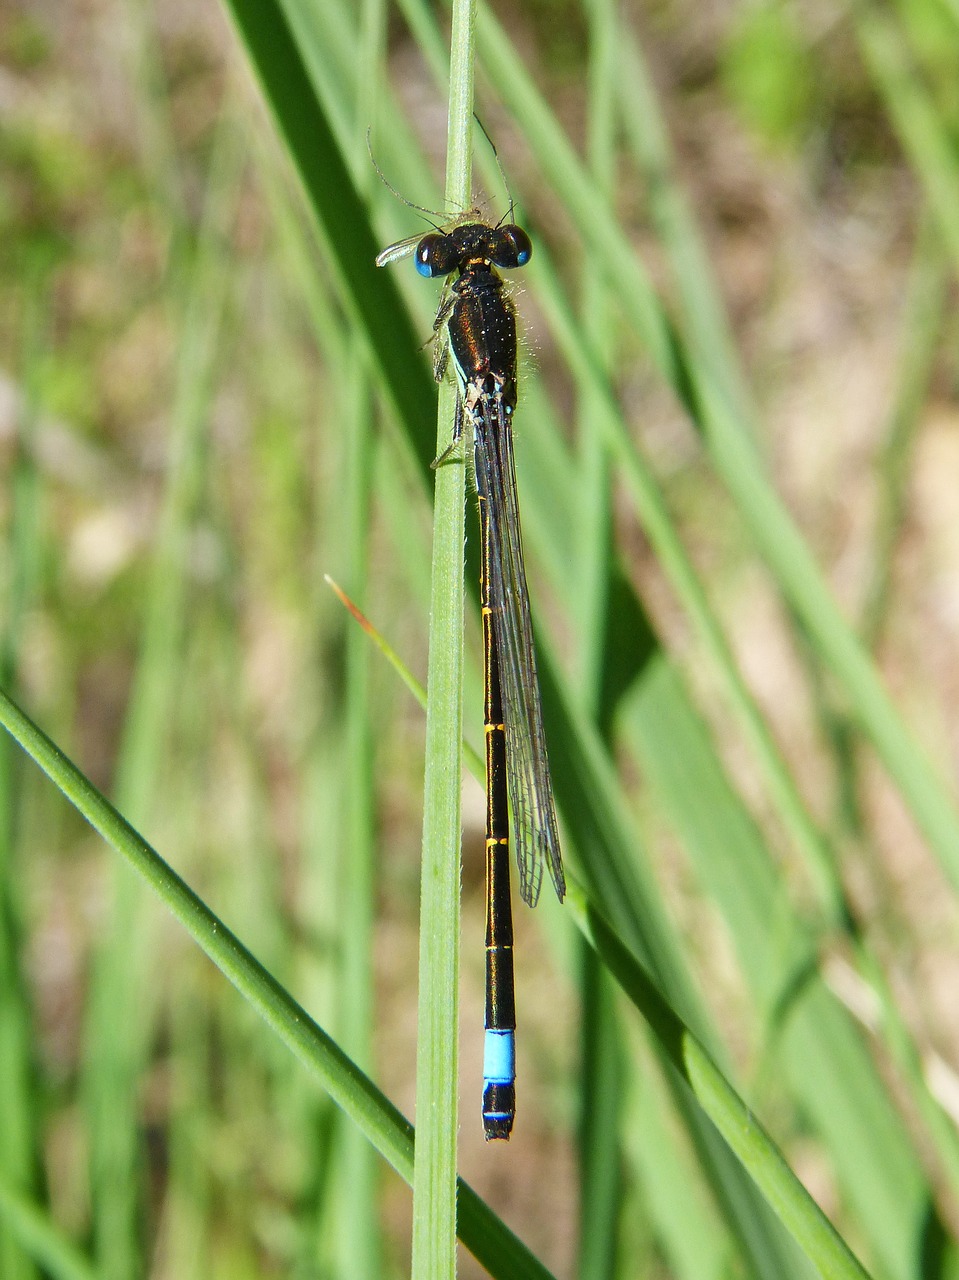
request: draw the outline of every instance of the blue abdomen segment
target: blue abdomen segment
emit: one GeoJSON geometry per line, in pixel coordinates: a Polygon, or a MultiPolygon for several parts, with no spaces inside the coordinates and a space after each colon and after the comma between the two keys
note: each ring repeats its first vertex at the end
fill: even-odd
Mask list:
{"type": "Polygon", "coordinates": [[[488,1028],[485,1033],[484,1050],[484,1084],[513,1084],[515,1080],[515,1032],[511,1029],[501,1030],[488,1028]]]}
{"type": "Polygon", "coordinates": [[[484,1132],[487,1140],[508,1138],[512,1129],[515,1112],[515,1035],[513,1030],[486,1029],[484,1045],[484,1074],[483,1107],[484,1132]]]}

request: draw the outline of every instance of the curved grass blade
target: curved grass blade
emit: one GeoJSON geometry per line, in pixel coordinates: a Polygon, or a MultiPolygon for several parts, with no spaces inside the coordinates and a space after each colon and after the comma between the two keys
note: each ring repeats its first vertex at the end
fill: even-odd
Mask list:
{"type": "Polygon", "coordinates": [[[900,716],[868,656],[845,622],[807,546],[764,475],[754,445],[728,392],[692,349],[685,347],[645,272],[609,210],[604,207],[578,158],[532,83],[518,55],[487,8],[480,7],[478,29],[483,63],[503,100],[523,123],[529,142],[550,183],[563,194],[567,210],[635,330],[703,436],[714,463],[781,591],[801,618],[824,665],[830,668],[843,688],[858,721],[953,883],[959,885],[959,810],[900,716]]]}
{"type": "Polygon", "coordinates": [[[49,1215],[20,1190],[0,1182],[0,1219],[24,1252],[40,1266],[55,1280],[97,1280],[101,1273],[76,1248],[65,1236],[49,1215]]]}
{"type": "MultiPolygon", "coordinates": [[[[57,786],[94,829],[143,877],[208,957],[359,1128],[377,1150],[406,1182],[413,1184],[414,1129],[401,1113],[245,947],[242,943],[102,795],[58,747],[0,689],[0,723],[57,786]]],[[[490,1273],[508,1280],[549,1280],[550,1274],[464,1181],[460,1179],[456,1183],[458,1236],[490,1273]]]]}
{"type": "Polygon", "coordinates": [[[868,1274],[801,1183],[746,1103],[738,1096],[703,1045],[672,1010],[638,960],[623,945],[602,915],[589,905],[579,886],[571,886],[569,898],[574,919],[631,1001],[642,1014],[671,1063],[808,1258],[828,1280],[868,1280],[868,1274]]]}

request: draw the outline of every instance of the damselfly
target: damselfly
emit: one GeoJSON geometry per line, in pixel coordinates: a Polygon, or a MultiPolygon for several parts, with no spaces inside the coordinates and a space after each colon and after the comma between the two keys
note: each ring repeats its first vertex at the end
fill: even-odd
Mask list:
{"type": "Polygon", "coordinates": [[[515,1115],[515,1009],[509,855],[510,809],[521,896],[532,907],[538,900],[545,864],[561,902],[566,891],[543,724],[523,552],[513,453],[512,417],[517,401],[517,351],[515,311],[497,269],[519,268],[529,261],[533,247],[525,231],[511,223],[495,226],[473,220],[476,211],[459,224],[390,246],[376,258],[380,267],[412,254],[420,275],[447,280],[433,329],[437,347],[434,371],[440,381],[451,357],[458,384],[454,445],[463,435],[464,423],[471,433],[481,539],[481,602],[484,644],[487,836],[486,1034],[484,1052],[483,1120],[486,1139],[509,1139],[515,1115]]]}

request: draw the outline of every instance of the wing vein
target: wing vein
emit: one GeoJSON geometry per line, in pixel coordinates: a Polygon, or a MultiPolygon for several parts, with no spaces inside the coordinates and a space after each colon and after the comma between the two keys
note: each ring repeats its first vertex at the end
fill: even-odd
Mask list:
{"type": "Polygon", "coordinates": [[[539,898],[544,862],[561,902],[566,892],[543,722],[524,560],[515,474],[511,419],[500,394],[479,393],[470,414],[474,433],[474,461],[477,489],[488,498],[490,547],[489,594],[495,638],[499,653],[507,749],[507,779],[513,818],[513,838],[522,898],[532,907],[539,898]]]}

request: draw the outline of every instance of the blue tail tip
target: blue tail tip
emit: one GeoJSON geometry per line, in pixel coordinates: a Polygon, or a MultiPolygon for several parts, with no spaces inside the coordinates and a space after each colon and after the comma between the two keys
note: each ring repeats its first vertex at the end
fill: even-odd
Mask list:
{"type": "Polygon", "coordinates": [[[484,1089],[483,1108],[484,1133],[486,1141],[497,1140],[508,1140],[512,1131],[515,1114],[515,1087],[511,1084],[487,1084],[484,1089]]]}
{"type": "Polygon", "coordinates": [[[508,1140],[513,1126],[515,1111],[515,1036],[512,1029],[488,1029],[485,1036],[484,1061],[483,1120],[486,1140],[508,1140]]]}

